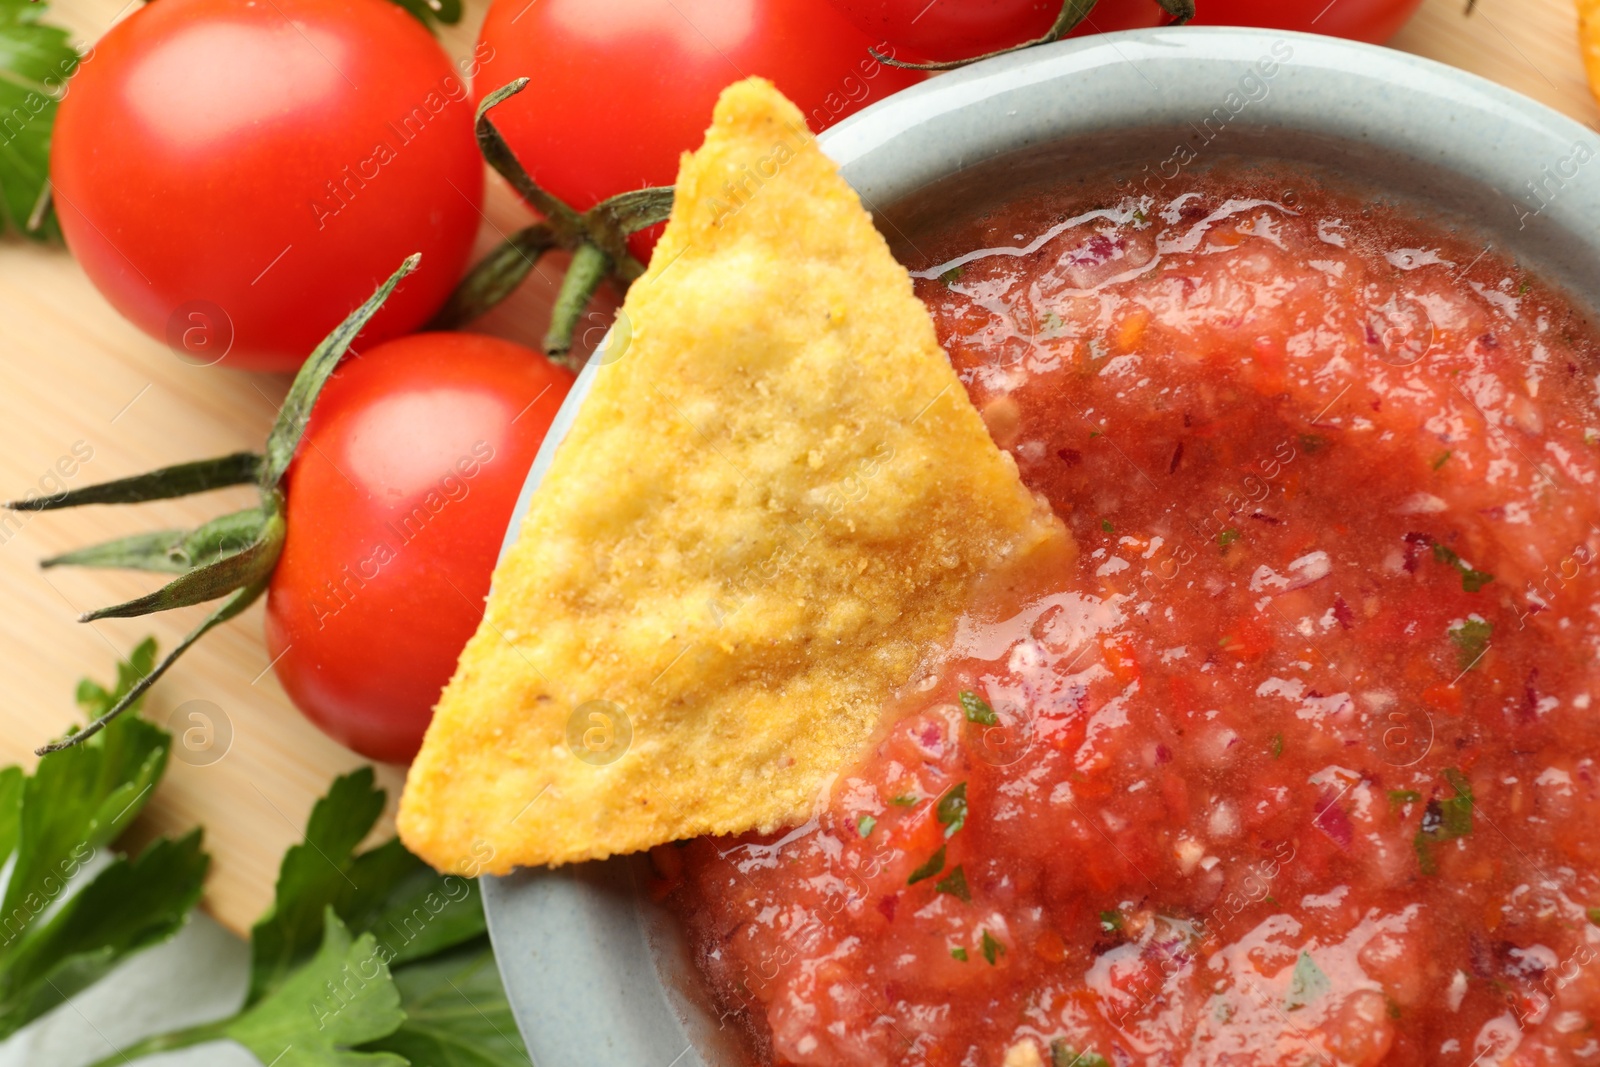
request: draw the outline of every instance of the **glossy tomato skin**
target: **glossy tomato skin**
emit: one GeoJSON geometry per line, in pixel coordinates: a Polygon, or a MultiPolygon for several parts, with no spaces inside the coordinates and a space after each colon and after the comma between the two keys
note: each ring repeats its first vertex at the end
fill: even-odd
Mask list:
{"type": "MultiPolygon", "coordinates": [[[[581,211],[618,192],[675,182],[680,154],[700,146],[719,92],[747,75],[768,77],[803,111],[815,132],[923,77],[876,62],[867,50],[877,42],[854,28],[838,11],[816,0],[537,0],[494,0],[482,28],[478,55],[484,60],[473,86],[478,99],[523,75],[533,79],[528,88],[493,111],[495,122],[524,166],[543,188],[581,211]]],[[[635,241],[634,251],[648,253],[648,242],[635,241]]]]}
{"type": "MultiPolygon", "coordinates": [[[[887,41],[910,56],[939,61],[965,59],[1011,47],[1045,34],[1062,10],[1062,0],[942,0],[930,5],[927,0],[829,0],[861,30],[876,39],[887,41]]],[[[1154,0],[1100,0],[1072,36],[1161,25],[1168,17],[1154,0]]]]}
{"type": "Polygon", "coordinates": [[[287,479],[287,538],[269,589],[265,637],[277,677],[297,707],[327,733],[370,759],[402,763],[413,756],[458,655],[480,620],[494,564],[522,485],[549,425],[572,383],[573,374],[523,346],[479,335],[424,333],[389,342],[348,360],[324,389],[287,479]]]}
{"type": "Polygon", "coordinates": [[[1202,0],[1197,6],[1196,25],[1241,25],[1311,32],[1380,44],[1392,38],[1421,5],[1422,0],[1340,0],[1330,5],[1325,2],[1297,3],[1274,0],[1202,0]]]}
{"type": "Polygon", "coordinates": [[[51,166],[55,200],[68,245],[101,292],[132,322],[199,362],[211,362],[228,346],[227,365],[258,370],[291,370],[410,253],[422,252],[422,264],[365,329],[366,345],[416,329],[438,309],[459,277],[479,225],[483,170],[473,135],[473,110],[464,80],[427,29],[389,0],[162,0],[136,11],[109,31],[71,80],[56,121],[51,166]]]}

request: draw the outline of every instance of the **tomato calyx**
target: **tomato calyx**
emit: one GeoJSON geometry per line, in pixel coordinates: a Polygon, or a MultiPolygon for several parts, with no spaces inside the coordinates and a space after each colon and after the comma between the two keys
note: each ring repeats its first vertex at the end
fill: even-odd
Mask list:
{"type": "Polygon", "coordinates": [[[126,602],[83,614],[79,622],[132,617],[220,600],[220,604],[165,657],[133,685],[114,706],[84,727],[36,750],[39,755],[71,747],[92,736],[133,704],[183,653],[210,630],[241,613],[266,591],[286,538],[283,480],[304,434],[317,399],[352,342],[401,281],[416,269],[421,257],[413,254],[360,306],[317,346],[292,383],[262,453],[239,453],[175,466],[59,494],[5,503],[12,510],[46,511],[97,503],[135,503],[186,496],[226,486],[255,483],[261,496],[259,505],[219,517],[190,531],[170,530],[130,535],[44,560],[41,567],[74,566],[136,570],[178,575],[160,589],[126,602]]]}
{"type": "Polygon", "coordinates": [[[672,207],[673,187],[654,187],[618,194],[581,213],[539,186],[523,167],[489,117],[490,110],[523,90],[531,81],[524,76],[485,96],[476,113],[476,134],[483,157],[543,219],[513,234],[470,271],[426,329],[455,330],[481,315],[508,296],[534,268],[540,256],[553,249],[567,250],[573,256],[552,309],[551,322],[542,343],[545,354],[578,370],[569,356],[573,334],[583,311],[602,282],[611,277],[624,292],[646,269],[627,249],[628,235],[666,220],[672,207]]]}
{"type": "MultiPolygon", "coordinates": [[[[1098,0],[1063,0],[1062,8],[1052,26],[1041,36],[1010,47],[959,60],[918,63],[903,61],[881,53],[875,49],[868,49],[872,57],[885,64],[905,69],[934,72],[953,70],[984,60],[1020,51],[1059,40],[1079,27],[1096,6],[1098,0]]],[[[1185,24],[1195,16],[1195,0],[1153,0],[1174,19],[1174,24],[1185,24]]]]}

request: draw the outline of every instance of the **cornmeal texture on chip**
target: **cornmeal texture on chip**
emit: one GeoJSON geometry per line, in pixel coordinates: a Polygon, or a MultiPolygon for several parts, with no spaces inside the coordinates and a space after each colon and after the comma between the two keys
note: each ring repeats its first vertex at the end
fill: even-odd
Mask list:
{"type": "Polygon", "coordinates": [[[949,635],[985,574],[1068,536],[992,441],[937,342],[930,319],[860,202],[807,132],[801,114],[766,81],[746,80],[723,92],[702,149],[683,158],[673,212],[645,276],[632,286],[624,307],[632,341],[614,347],[534,497],[517,541],[496,572],[485,618],[443,694],[400,803],[399,828],[406,846],[439,869],[473,874],[604,857],[691,836],[771,829],[805,819],[832,777],[861,754],[893,693],[949,635]]]}
{"type": "Polygon", "coordinates": [[[1579,19],[1579,41],[1591,94],[1600,102],[1600,0],[1575,0],[1579,19]]]}

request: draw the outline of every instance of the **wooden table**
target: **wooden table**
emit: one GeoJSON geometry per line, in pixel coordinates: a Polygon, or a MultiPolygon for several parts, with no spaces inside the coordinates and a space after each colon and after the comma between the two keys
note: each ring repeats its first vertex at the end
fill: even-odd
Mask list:
{"type": "MultiPolygon", "coordinates": [[[[286,380],[189,366],[123,321],[100,297],[65,251],[12,244],[0,248],[0,322],[5,323],[0,428],[0,496],[16,496],[47,478],[78,441],[93,450],[70,484],[86,484],[189,459],[260,447],[286,380]]],[[[154,689],[146,714],[163,723],[192,701],[207,701],[232,729],[232,742],[223,758],[207,764],[176,759],[135,833],[177,832],[201,822],[215,862],[206,897],[207,909],[227,926],[243,932],[268,903],[280,855],[297,840],[309,807],[333,776],[364,761],[321,735],[298,714],[275,682],[261,639],[260,606],[205,639],[154,689]]],[[[35,516],[0,529],[0,647],[4,647],[8,698],[0,706],[0,762],[32,762],[31,749],[74,722],[73,689],[80,675],[107,678],[117,656],[150,632],[170,647],[199,618],[201,608],[157,618],[78,625],[72,619],[84,609],[136,596],[151,586],[147,578],[109,573],[37,570],[37,559],[93,541],[150,528],[189,526],[251,500],[252,490],[232,490],[186,501],[35,516]]],[[[1481,73],[1589,123],[1600,117],[1582,78],[1571,0],[1480,0],[1474,16],[1463,16],[1464,0],[1430,0],[1394,44],[1481,73]]],[[[554,289],[546,271],[478,327],[532,345],[542,335],[554,289]]],[[[124,0],[57,0],[50,16],[89,41],[100,35],[125,8],[124,0]]],[[[498,181],[491,190],[481,247],[520,224],[528,215],[498,181]]],[[[444,41],[456,56],[468,52],[486,0],[478,0],[444,41]]],[[[392,811],[402,772],[383,768],[392,811]]]]}

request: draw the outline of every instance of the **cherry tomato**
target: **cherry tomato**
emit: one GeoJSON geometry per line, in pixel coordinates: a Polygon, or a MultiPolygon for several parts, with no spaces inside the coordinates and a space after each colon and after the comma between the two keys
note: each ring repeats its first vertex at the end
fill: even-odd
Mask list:
{"type": "Polygon", "coordinates": [[[1421,0],[1339,0],[1335,2],[1287,3],[1282,0],[1199,0],[1195,25],[1242,25],[1311,32],[1377,43],[1381,43],[1393,37],[1421,4],[1421,0]]]}
{"type": "Polygon", "coordinates": [[[422,252],[422,265],[370,323],[362,338],[369,344],[416,329],[440,306],[459,277],[479,225],[483,169],[472,132],[473,112],[464,81],[428,30],[394,3],[383,0],[162,0],[136,11],[109,31],[71,80],[56,121],[50,175],[66,241],[94,283],[124,315],[189,359],[263,370],[291,370],[410,253],[422,252]]]}
{"type": "MultiPolygon", "coordinates": [[[[494,0],[482,28],[478,55],[483,63],[473,85],[478,98],[524,75],[533,79],[528,88],[493,111],[494,121],[525,168],[542,187],[580,211],[616,193],[644,186],[673,184],[681,153],[699,146],[719,92],[731,83],[755,74],[770,79],[803,111],[815,132],[923,77],[876,62],[867,51],[878,42],[855,29],[835,10],[814,0],[537,0],[494,0]]],[[[653,239],[635,237],[634,254],[647,255],[653,239]]]]}
{"type": "MultiPolygon", "coordinates": [[[[1062,10],[1062,0],[943,0],[929,5],[928,0],[831,0],[832,4],[850,18],[864,33],[888,42],[909,56],[938,61],[965,59],[1014,46],[1045,34],[1062,10]]],[[[1168,17],[1154,0],[1100,0],[1072,36],[1161,25],[1168,17]]]]}
{"type": "Polygon", "coordinates": [[[294,703],[325,732],[369,758],[400,763],[415,755],[440,692],[482,615],[494,564],[526,475],[574,376],[530,349],[479,335],[424,333],[392,341],[350,358],[323,390],[287,479],[286,540],[268,591],[266,640],[278,679],[294,703]]]}

